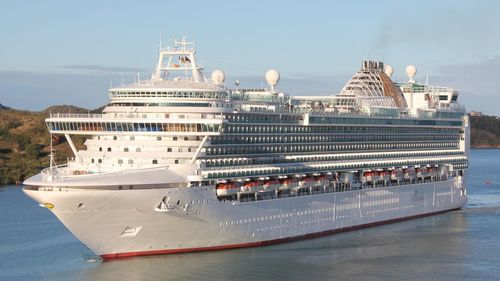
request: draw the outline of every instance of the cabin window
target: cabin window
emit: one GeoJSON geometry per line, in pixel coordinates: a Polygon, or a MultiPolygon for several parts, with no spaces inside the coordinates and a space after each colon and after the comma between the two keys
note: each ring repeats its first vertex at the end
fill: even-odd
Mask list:
{"type": "Polygon", "coordinates": [[[93,158],[91,159],[91,163],[94,163],[95,162],[93,158]]]}
{"type": "Polygon", "coordinates": [[[152,159],[152,164],[158,164],[158,160],[154,159],[153,161],[152,159]]]}
{"type": "Polygon", "coordinates": [[[162,139],[162,137],[161,136],[157,136],[157,141],[161,141],[162,139]]]}
{"type": "Polygon", "coordinates": [[[127,146],[125,149],[124,147],[124,152],[129,152],[129,148],[127,146]]]}
{"type": "Polygon", "coordinates": [[[177,137],[173,137],[173,141],[177,141],[177,137]]]}
{"type": "Polygon", "coordinates": [[[130,139],[131,140],[135,140],[135,136],[131,136],[130,139]]]}
{"type": "Polygon", "coordinates": [[[102,159],[98,159],[98,163],[102,163],[102,159]]]}
{"type": "Polygon", "coordinates": [[[128,164],[133,164],[134,163],[133,159],[129,159],[128,162],[128,164]]]}
{"type": "Polygon", "coordinates": [[[102,151],[102,147],[99,147],[99,151],[102,151]]]}
{"type": "Polygon", "coordinates": [[[123,160],[122,159],[118,159],[118,164],[123,164],[123,160]]]}
{"type": "Polygon", "coordinates": [[[167,148],[167,152],[172,152],[172,148],[167,148]]]}
{"type": "Polygon", "coordinates": [[[117,136],[113,136],[113,140],[117,140],[117,136]]]}
{"type": "Polygon", "coordinates": [[[440,95],[439,98],[439,100],[443,101],[447,101],[448,100],[448,96],[446,95],[440,95]]]}
{"type": "Polygon", "coordinates": [[[111,148],[109,146],[107,149],[108,152],[111,152],[111,148]]]}
{"type": "Polygon", "coordinates": [[[175,160],[174,164],[175,162],[175,164],[179,164],[179,160],[175,160]]]}
{"type": "Polygon", "coordinates": [[[137,147],[136,150],[136,152],[141,152],[141,148],[137,147]]]}

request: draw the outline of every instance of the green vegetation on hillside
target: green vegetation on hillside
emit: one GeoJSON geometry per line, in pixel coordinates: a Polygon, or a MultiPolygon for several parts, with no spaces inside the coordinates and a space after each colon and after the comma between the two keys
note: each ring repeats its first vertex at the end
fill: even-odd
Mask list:
{"type": "Polygon", "coordinates": [[[500,148],[500,119],[495,116],[489,116],[486,115],[482,116],[471,116],[471,146],[479,148],[486,147],[491,147],[500,148]]]}
{"type": "MultiPolygon", "coordinates": [[[[86,113],[88,110],[71,106],[55,106],[40,112],[33,112],[17,110],[6,108],[0,109],[0,184],[20,183],[27,178],[35,174],[48,165],[49,161],[48,157],[50,148],[50,136],[44,121],[48,116],[50,112],[63,112],[86,113]]],[[[56,160],[59,163],[64,163],[68,157],[72,157],[72,153],[64,138],[55,138],[56,160]]],[[[81,137],[74,137],[73,140],[78,148],[82,148],[85,138],[81,137]]]]}

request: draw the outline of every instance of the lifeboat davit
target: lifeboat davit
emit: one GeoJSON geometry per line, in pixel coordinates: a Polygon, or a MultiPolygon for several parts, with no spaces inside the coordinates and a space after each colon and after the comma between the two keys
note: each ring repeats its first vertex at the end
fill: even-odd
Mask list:
{"type": "Polygon", "coordinates": [[[228,196],[236,194],[239,192],[239,189],[236,183],[232,182],[230,183],[220,183],[216,185],[216,192],[217,196],[228,196]]]}
{"type": "Polygon", "coordinates": [[[240,189],[242,193],[254,193],[259,191],[262,190],[263,187],[261,182],[259,181],[250,181],[243,184],[242,184],[240,189]]]}

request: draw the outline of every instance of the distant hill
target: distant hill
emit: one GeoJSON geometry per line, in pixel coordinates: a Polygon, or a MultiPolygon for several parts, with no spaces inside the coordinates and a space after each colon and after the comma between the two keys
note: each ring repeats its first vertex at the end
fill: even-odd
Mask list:
{"type": "Polygon", "coordinates": [[[40,112],[49,114],[50,112],[55,113],[87,113],[92,111],[84,108],[78,107],[71,105],[53,105],[55,106],[51,106],[40,112]]]}
{"type": "MultiPolygon", "coordinates": [[[[49,116],[50,112],[92,113],[103,112],[98,110],[90,110],[69,105],[55,105],[39,112],[35,112],[13,109],[6,107],[2,107],[0,111],[0,184],[20,183],[25,179],[35,174],[48,165],[49,161],[48,156],[50,148],[50,136],[44,120],[49,116]]],[[[56,137],[54,141],[57,163],[64,163],[68,157],[73,156],[69,146],[63,137],[56,137]]],[[[78,149],[83,148],[84,136],[73,136],[72,138],[78,149]]]]}
{"type": "Polygon", "coordinates": [[[489,116],[486,115],[482,116],[470,116],[471,126],[471,146],[477,148],[500,148],[500,118],[495,116],[489,116]]]}

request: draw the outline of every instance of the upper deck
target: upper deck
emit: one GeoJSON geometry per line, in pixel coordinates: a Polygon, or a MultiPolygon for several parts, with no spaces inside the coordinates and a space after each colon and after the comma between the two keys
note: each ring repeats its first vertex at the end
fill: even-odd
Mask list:
{"type": "Polygon", "coordinates": [[[303,96],[291,97],[275,89],[281,75],[275,70],[269,70],[265,76],[270,89],[230,89],[225,86],[225,74],[219,70],[215,70],[209,79],[203,75],[203,68],[198,65],[193,44],[183,39],[175,42],[173,48],[161,48],[155,72],[150,79],[109,89],[110,101],[101,115],[80,115],[52,114],[46,121],[51,133],[76,134],[88,135],[99,134],[197,135],[204,136],[222,134],[224,123],[231,122],[235,123],[282,124],[293,122],[302,126],[342,123],[357,125],[412,126],[461,126],[465,109],[458,104],[458,91],[451,88],[429,86],[417,84],[413,79],[417,69],[410,67],[409,81],[405,83],[395,83],[391,80],[392,68],[380,62],[370,61],[363,61],[360,69],[346,84],[338,95],[326,96],[303,96]]]}

